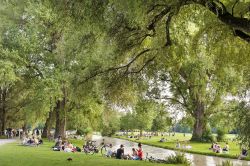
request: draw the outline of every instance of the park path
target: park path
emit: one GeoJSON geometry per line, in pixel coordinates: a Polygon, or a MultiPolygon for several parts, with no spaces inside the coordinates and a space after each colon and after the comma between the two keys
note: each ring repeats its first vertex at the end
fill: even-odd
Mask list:
{"type": "Polygon", "coordinates": [[[0,139],[0,146],[8,143],[11,143],[17,141],[14,139],[0,139]]]}

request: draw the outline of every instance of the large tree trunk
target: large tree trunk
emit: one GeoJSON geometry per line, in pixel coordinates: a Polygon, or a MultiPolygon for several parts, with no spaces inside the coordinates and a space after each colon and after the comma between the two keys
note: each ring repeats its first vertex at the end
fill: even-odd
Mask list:
{"type": "Polygon", "coordinates": [[[58,100],[56,104],[56,125],[54,138],[58,138],[58,136],[62,136],[60,137],[64,138],[66,137],[66,110],[65,106],[66,104],[66,100],[64,96],[64,99],[62,101],[58,100]]]}
{"type": "Polygon", "coordinates": [[[143,135],[143,131],[141,129],[139,135],[140,133],[140,137],[144,136],[143,135]]]}
{"type": "Polygon", "coordinates": [[[0,107],[1,111],[0,109],[1,113],[1,128],[0,135],[4,135],[4,132],[6,128],[6,118],[7,114],[6,105],[6,97],[7,93],[6,89],[1,89],[1,95],[0,93],[1,97],[1,109],[0,107]]]}
{"type": "Polygon", "coordinates": [[[1,122],[1,133],[0,131],[1,134],[0,135],[4,135],[4,132],[6,128],[6,112],[5,108],[2,108],[1,122]]]}
{"type": "Polygon", "coordinates": [[[191,140],[194,141],[202,141],[203,131],[204,133],[206,125],[205,116],[205,110],[204,103],[200,102],[197,103],[197,104],[193,115],[195,119],[195,123],[193,129],[193,134],[191,140]]]}
{"type": "Polygon", "coordinates": [[[42,138],[50,138],[51,136],[50,132],[54,121],[54,115],[56,110],[54,109],[53,109],[49,112],[49,116],[46,121],[45,125],[43,129],[42,136],[42,138]]]}

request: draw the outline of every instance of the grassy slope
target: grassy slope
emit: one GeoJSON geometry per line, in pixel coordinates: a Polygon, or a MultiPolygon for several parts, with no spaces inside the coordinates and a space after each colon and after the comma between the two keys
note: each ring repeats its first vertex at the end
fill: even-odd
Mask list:
{"type": "MultiPolygon", "coordinates": [[[[184,142],[187,142],[187,145],[191,145],[192,147],[192,149],[185,151],[192,153],[208,155],[213,156],[217,156],[229,158],[237,158],[240,153],[240,149],[236,142],[228,141],[230,149],[230,150],[229,154],[220,153],[222,154],[215,153],[208,149],[211,147],[211,143],[190,142],[187,140],[190,140],[191,136],[191,134],[186,134],[185,138],[183,135],[184,134],[178,133],[177,132],[175,136],[165,136],[166,139],[167,137],[167,142],[163,143],[159,142],[159,140],[163,137],[159,136],[157,137],[153,137],[150,139],[142,139],[138,141],[138,140],[133,139],[129,139],[126,137],[118,137],[120,138],[137,142],[140,142],[144,144],[160,147],[168,149],[175,149],[176,151],[175,145],[176,147],[176,142],[177,140],[181,141],[185,141],[183,142],[181,142],[181,147],[182,146],[184,142]]],[[[227,137],[230,141],[234,136],[232,135],[227,135],[227,137]]],[[[225,143],[224,142],[220,142],[221,147],[225,147],[225,143]]],[[[247,158],[247,160],[250,160],[250,158],[247,158]]]]}
{"type": "MultiPolygon", "coordinates": [[[[94,166],[152,166],[156,165],[158,166],[162,166],[162,164],[155,164],[142,161],[130,161],[110,159],[102,157],[99,155],[86,155],[82,153],[75,153],[55,152],[50,149],[52,143],[45,142],[45,144],[39,147],[27,147],[18,145],[15,143],[4,145],[0,147],[0,165],[3,166],[53,166],[71,166],[75,165],[94,166]],[[66,161],[68,157],[74,158],[72,162],[66,161]]],[[[74,141],[74,142],[79,145],[82,143],[74,141]]]]}

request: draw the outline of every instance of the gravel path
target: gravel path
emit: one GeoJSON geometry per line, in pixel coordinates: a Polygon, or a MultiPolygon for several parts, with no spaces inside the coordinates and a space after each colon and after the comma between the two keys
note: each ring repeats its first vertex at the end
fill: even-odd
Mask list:
{"type": "Polygon", "coordinates": [[[0,139],[0,146],[8,143],[11,143],[17,141],[14,139],[0,139]]]}

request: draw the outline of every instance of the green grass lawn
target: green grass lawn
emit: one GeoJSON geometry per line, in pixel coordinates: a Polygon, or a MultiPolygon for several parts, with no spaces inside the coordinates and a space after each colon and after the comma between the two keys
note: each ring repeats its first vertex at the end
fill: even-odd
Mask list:
{"type": "MultiPolygon", "coordinates": [[[[17,145],[17,143],[13,143],[0,146],[0,165],[3,166],[71,166],[75,165],[80,166],[78,165],[89,166],[156,166],[154,165],[160,166],[164,166],[161,164],[155,164],[143,161],[130,161],[111,159],[106,158],[99,155],[86,155],[82,153],[74,153],[56,152],[51,150],[52,142],[47,142],[47,140],[44,144],[39,147],[29,147],[25,146],[17,145]],[[73,161],[69,161],[65,160],[69,157],[73,158],[73,161]]],[[[71,141],[81,146],[81,141],[71,141]]],[[[172,164],[168,166],[173,166],[172,164]]]]}
{"type": "MultiPolygon", "coordinates": [[[[191,153],[204,154],[204,155],[217,156],[229,158],[237,158],[240,153],[240,149],[239,145],[235,142],[231,141],[236,136],[234,135],[229,135],[231,134],[226,135],[229,144],[230,150],[229,154],[221,153],[220,154],[212,152],[212,151],[208,149],[211,147],[211,143],[189,142],[191,141],[189,141],[191,138],[191,134],[186,134],[184,138],[184,135],[181,133],[176,133],[175,136],[164,136],[167,140],[168,141],[163,143],[158,141],[163,137],[159,136],[157,136],[150,138],[152,139],[144,138],[143,138],[139,140],[133,139],[135,138],[130,139],[125,136],[119,136],[119,138],[120,138],[137,142],[140,142],[144,144],[160,147],[168,149],[181,150],[176,148],[175,149],[177,140],[181,141],[181,146],[185,145],[184,144],[193,146],[192,147],[192,148],[188,150],[184,150],[191,153]]],[[[224,142],[219,142],[220,146],[223,147],[227,144],[224,142]]],[[[249,156],[247,159],[248,160],[250,160],[249,156]]]]}

